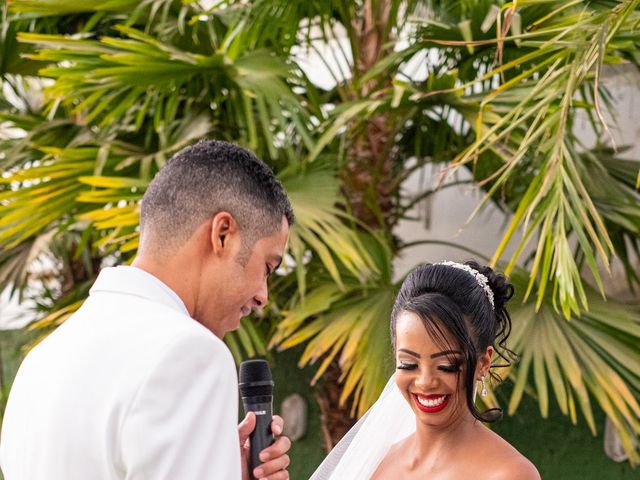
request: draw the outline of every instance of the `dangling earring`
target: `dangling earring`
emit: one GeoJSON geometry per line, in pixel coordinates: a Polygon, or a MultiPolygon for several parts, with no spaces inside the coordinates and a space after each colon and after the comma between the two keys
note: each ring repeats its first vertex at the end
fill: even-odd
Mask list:
{"type": "Polygon", "coordinates": [[[486,397],[487,395],[487,391],[485,383],[485,377],[483,374],[481,377],[482,388],[481,393],[481,397],[486,397]]]}

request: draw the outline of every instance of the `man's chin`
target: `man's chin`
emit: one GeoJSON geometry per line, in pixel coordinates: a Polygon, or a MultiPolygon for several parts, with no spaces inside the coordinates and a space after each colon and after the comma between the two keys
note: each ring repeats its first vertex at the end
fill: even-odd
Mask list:
{"type": "Polygon", "coordinates": [[[240,324],[243,317],[242,312],[234,318],[227,317],[220,321],[220,318],[217,324],[212,325],[208,325],[201,322],[206,327],[219,338],[222,339],[226,333],[238,330],[240,324]]]}
{"type": "Polygon", "coordinates": [[[218,323],[214,325],[203,325],[207,328],[217,337],[221,339],[229,332],[236,331],[239,327],[241,318],[239,317],[236,319],[230,319],[228,318],[223,321],[218,323]]]}
{"type": "Polygon", "coordinates": [[[239,329],[241,322],[244,317],[241,313],[236,319],[229,322],[226,329],[227,332],[235,331],[239,329]]]}

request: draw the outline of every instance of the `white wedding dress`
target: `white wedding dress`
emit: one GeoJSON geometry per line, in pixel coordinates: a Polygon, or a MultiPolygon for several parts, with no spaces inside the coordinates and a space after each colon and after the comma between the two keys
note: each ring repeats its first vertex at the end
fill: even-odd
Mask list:
{"type": "Polygon", "coordinates": [[[370,478],[386,455],[391,446],[415,432],[416,427],[414,414],[395,384],[395,375],[392,375],[385,388],[376,402],[369,410],[340,441],[329,454],[309,480],[365,480],[370,478]]]}

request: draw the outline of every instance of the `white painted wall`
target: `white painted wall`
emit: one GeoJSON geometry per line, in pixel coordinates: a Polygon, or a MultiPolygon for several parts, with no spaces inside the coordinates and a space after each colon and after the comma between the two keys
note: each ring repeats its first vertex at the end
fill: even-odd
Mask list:
{"type": "Polygon", "coordinates": [[[10,298],[9,291],[8,289],[1,293],[0,294],[0,330],[21,328],[36,318],[32,311],[27,305],[19,303],[17,296],[10,298]]]}

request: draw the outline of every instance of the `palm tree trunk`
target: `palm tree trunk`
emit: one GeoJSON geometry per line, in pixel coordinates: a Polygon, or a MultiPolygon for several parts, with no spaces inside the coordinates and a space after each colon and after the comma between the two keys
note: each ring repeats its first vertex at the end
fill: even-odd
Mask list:
{"type": "MultiPolygon", "coordinates": [[[[396,129],[395,122],[391,115],[379,114],[371,116],[350,142],[346,167],[341,176],[342,189],[354,217],[369,228],[390,232],[394,224],[393,206],[394,202],[393,171],[394,159],[393,140],[396,129]]],[[[358,44],[353,47],[355,61],[353,79],[360,77],[388,53],[385,47],[389,42],[391,4],[390,0],[366,0],[359,17],[353,26],[358,44]]],[[[341,405],[339,400],[342,387],[339,381],[341,372],[338,360],[333,360],[324,375],[324,380],[316,395],[321,411],[321,420],[326,451],[331,450],[357,420],[351,415],[352,408],[351,399],[341,405]]],[[[362,99],[368,98],[374,90],[391,86],[393,72],[380,82],[380,76],[362,85],[355,95],[362,99]]]]}
{"type": "MultiPolygon", "coordinates": [[[[342,176],[343,190],[355,217],[369,227],[376,229],[390,230],[394,223],[392,212],[394,191],[392,178],[393,170],[393,135],[396,129],[392,116],[385,114],[378,114],[369,118],[363,128],[359,130],[349,147],[347,167],[342,176]]],[[[358,78],[368,71],[390,51],[384,46],[389,44],[391,0],[366,0],[361,15],[354,27],[359,44],[354,48],[355,62],[353,76],[358,78]]],[[[373,91],[391,86],[393,75],[390,71],[388,77],[380,76],[362,84],[356,95],[362,99],[369,98],[373,91]]]]}

